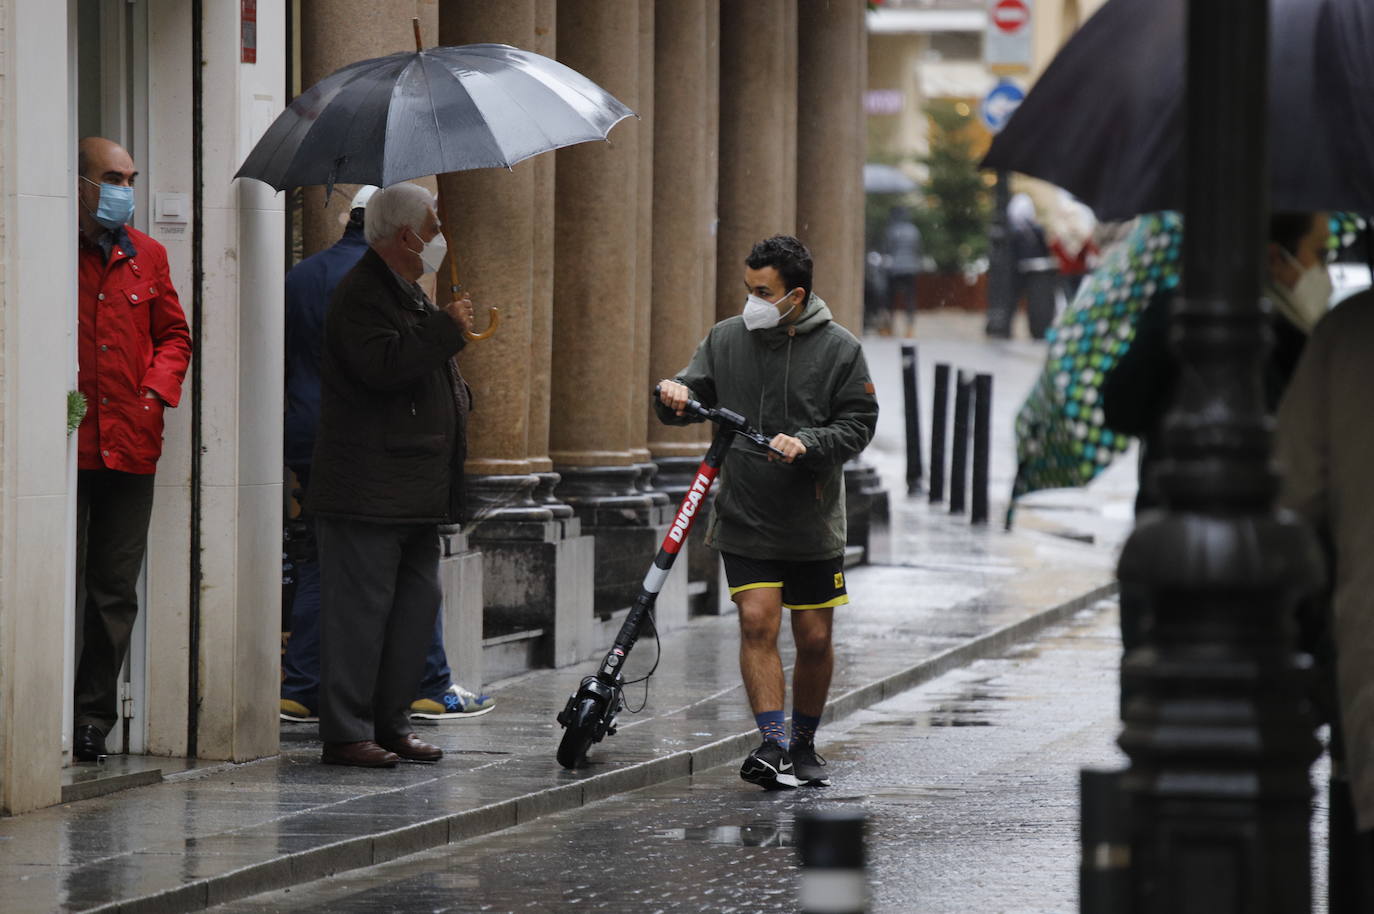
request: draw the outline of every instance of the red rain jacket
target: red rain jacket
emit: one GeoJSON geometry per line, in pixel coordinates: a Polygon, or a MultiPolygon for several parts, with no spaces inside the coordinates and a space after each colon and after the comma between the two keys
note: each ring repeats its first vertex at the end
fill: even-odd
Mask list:
{"type": "Polygon", "coordinates": [[[78,468],[83,469],[110,469],[137,474],[153,474],[162,449],[163,409],[177,406],[191,354],[190,330],[170,279],[165,248],[152,238],[128,226],[118,235],[107,265],[98,246],[82,239],[79,251],[79,389],[87,398],[88,410],[78,432],[78,468]],[[150,390],[156,398],[144,397],[150,390]]]}

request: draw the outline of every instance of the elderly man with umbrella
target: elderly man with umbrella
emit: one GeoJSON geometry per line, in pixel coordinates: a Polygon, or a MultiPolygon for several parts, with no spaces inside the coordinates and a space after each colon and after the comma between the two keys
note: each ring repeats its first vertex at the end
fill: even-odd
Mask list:
{"type": "Polygon", "coordinates": [[[394,766],[399,760],[438,761],[443,751],[418,739],[410,729],[409,706],[422,675],[424,657],[441,599],[438,525],[463,519],[462,477],[469,392],[454,360],[472,323],[472,304],[465,296],[436,308],[415,280],[439,267],[446,249],[432,194],[417,185],[402,183],[379,192],[370,200],[366,233],[369,249],[337,288],[327,317],[321,367],[321,416],[306,507],[316,518],[322,589],[320,722],[324,763],[376,767],[394,766]]]}
{"type": "Polygon", "coordinates": [[[473,334],[471,302],[460,296],[456,258],[448,255],[433,196],[408,179],[475,168],[504,167],[551,149],[605,138],[613,125],[634,113],[590,80],[555,61],[511,47],[493,44],[423,49],[416,19],[416,50],[349,64],[298,96],[250,152],[237,176],[257,178],[280,190],[308,184],[372,183],[386,188],[369,200],[366,231],[369,250],[336,290],[326,322],[321,368],[321,415],[306,509],[316,516],[322,597],[320,722],[325,763],[385,767],[407,760],[438,761],[443,752],[410,733],[407,713],[440,601],[438,525],[463,519],[462,474],[470,393],[453,358],[467,340],[484,338],[492,332],[473,334]],[[437,309],[414,282],[448,258],[453,300],[437,309]]]}

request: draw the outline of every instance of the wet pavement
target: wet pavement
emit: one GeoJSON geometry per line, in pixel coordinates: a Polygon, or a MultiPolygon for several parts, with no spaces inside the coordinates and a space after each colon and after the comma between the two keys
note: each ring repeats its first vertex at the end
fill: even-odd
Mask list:
{"type": "Polygon", "coordinates": [[[633,911],[640,912],[795,912],[800,879],[792,829],[797,815],[814,807],[856,807],[867,814],[868,877],[872,914],[1064,913],[1077,909],[1077,781],[1079,768],[1117,766],[1116,673],[1119,651],[1115,607],[1104,603],[997,659],[985,659],[857,713],[836,727],[821,728],[819,741],[832,773],[833,787],[767,794],[739,780],[736,761],[694,775],[436,851],[216,908],[221,914],[256,914],[267,911],[354,912],[420,911],[477,912],[633,911]]]}
{"type": "MultiPolygon", "coordinates": [[[[497,710],[474,721],[447,723],[420,731],[449,753],[440,764],[379,771],[320,766],[314,725],[284,725],[281,755],[254,763],[197,768],[156,784],[0,821],[0,894],[5,912],[66,910],[189,911],[481,836],[478,846],[506,840],[503,830],[646,786],[656,785],[737,760],[757,742],[738,679],[736,623],[728,617],[702,617],[662,639],[662,658],[643,714],[622,716],[620,733],[592,749],[589,767],[568,773],[553,760],[560,732],[553,718],[581,677],[594,670],[596,659],[573,668],[537,671],[486,687],[499,698],[497,710]]],[[[836,618],[837,669],[827,721],[839,721],[939,675],[1000,652],[1097,601],[1112,588],[1115,546],[1125,526],[1119,503],[1129,503],[1129,485],[1098,493],[1054,493],[1065,500],[1044,524],[1022,523],[1009,535],[996,526],[976,528],[921,499],[903,498],[898,341],[884,338],[868,346],[886,418],[868,456],[890,487],[893,519],[889,564],[850,569],[847,580],[854,603],[836,618]]],[[[999,395],[993,429],[997,452],[1009,453],[1011,417],[1039,368],[1039,344],[1012,342],[991,359],[999,395]]],[[[629,660],[628,679],[643,673],[656,659],[653,639],[644,639],[629,660]]],[[[1010,491],[1005,457],[993,462],[994,493],[1010,491]]],[[[967,345],[970,360],[979,346],[923,340],[923,353],[967,345]]],[[[978,727],[929,727],[952,736],[978,727]]],[[[790,637],[783,633],[784,661],[790,664],[790,637]]],[[[838,771],[848,760],[841,751],[834,756],[838,771]]],[[[626,695],[634,707],[641,696],[633,689],[626,695]]]]}

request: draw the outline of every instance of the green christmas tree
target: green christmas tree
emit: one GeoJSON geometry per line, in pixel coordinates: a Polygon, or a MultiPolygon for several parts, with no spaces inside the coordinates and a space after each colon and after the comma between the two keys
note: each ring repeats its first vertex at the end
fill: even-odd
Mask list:
{"type": "Polygon", "coordinates": [[[914,216],[921,233],[924,253],[933,260],[939,273],[969,272],[987,252],[989,212],[988,188],[979,169],[968,132],[972,116],[965,107],[949,101],[935,101],[925,109],[931,123],[930,153],[921,160],[929,172],[924,188],[924,203],[914,216]]]}

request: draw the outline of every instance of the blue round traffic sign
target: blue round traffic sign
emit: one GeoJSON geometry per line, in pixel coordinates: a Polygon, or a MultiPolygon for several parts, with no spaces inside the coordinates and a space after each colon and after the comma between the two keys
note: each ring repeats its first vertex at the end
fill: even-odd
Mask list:
{"type": "Polygon", "coordinates": [[[994,132],[999,132],[1006,124],[1025,97],[1025,92],[1015,84],[1009,81],[1002,81],[985,95],[980,107],[980,117],[987,127],[994,132]]]}

